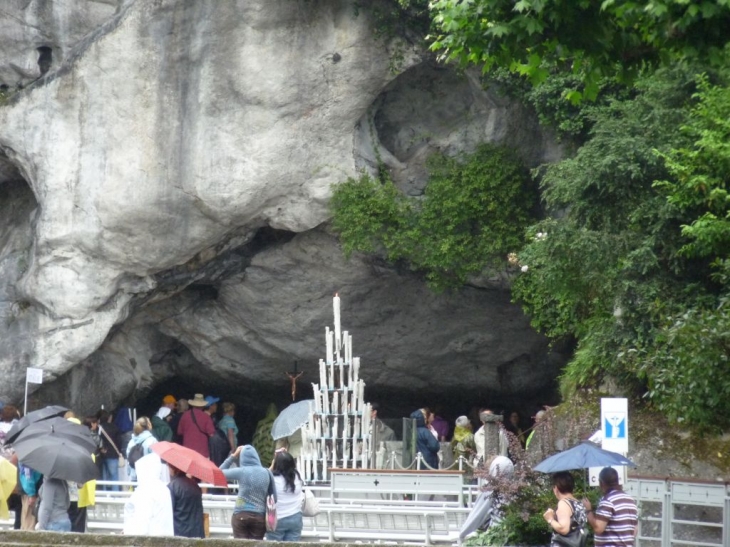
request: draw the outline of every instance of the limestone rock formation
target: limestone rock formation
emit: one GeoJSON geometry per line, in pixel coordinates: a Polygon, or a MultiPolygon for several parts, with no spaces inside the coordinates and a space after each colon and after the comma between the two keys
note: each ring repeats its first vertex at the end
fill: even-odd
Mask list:
{"type": "Polygon", "coordinates": [[[564,356],[549,353],[545,339],[534,333],[501,284],[445,296],[430,293],[417,276],[360,256],[347,263],[326,225],[331,186],[382,158],[405,190],[416,195],[424,186],[426,156],[436,150],[455,153],[489,140],[515,144],[531,166],[555,158],[560,152],[524,109],[480,87],[474,78],[431,65],[419,52],[408,50],[399,77],[392,72],[387,44],[375,37],[368,12],[347,1],[262,0],[242,2],[119,1],[89,2],[83,18],[62,2],[14,2],[19,31],[0,39],[0,86],[28,85],[0,108],[0,186],[4,200],[0,228],[0,309],[3,313],[0,399],[20,399],[25,366],[43,367],[50,382],[37,395],[37,401],[54,400],[94,407],[140,396],[161,382],[177,376],[225,386],[232,380],[253,388],[272,384],[294,358],[309,362],[320,357],[322,328],[331,321],[328,301],[338,289],[350,306],[345,319],[364,360],[372,363],[372,388],[440,389],[517,395],[549,388],[564,356]],[[32,72],[37,47],[51,48],[53,63],[32,72]],[[43,14],[47,29],[18,37],[43,14]]]}

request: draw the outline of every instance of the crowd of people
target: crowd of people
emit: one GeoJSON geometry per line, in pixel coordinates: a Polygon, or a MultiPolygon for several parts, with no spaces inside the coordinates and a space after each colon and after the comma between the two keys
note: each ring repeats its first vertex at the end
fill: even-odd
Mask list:
{"type": "MultiPolygon", "coordinates": [[[[197,394],[187,401],[167,394],[153,418],[143,416],[133,421],[131,413],[124,409],[112,414],[103,409],[81,421],[69,410],[63,417],[76,423],[86,425],[97,446],[93,455],[105,484],[102,488],[119,489],[120,478],[136,481],[136,489],[126,502],[124,529],[125,534],[176,536],[200,538],[205,536],[202,497],[203,493],[198,480],[161,459],[151,448],[160,441],[174,441],[214,462],[229,482],[237,482],[238,488],[231,524],[233,538],[297,541],[301,538],[304,485],[288,445],[278,446],[268,467],[264,465],[255,447],[250,445],[239,446],[234,404],[222,403],[222,415],[218,413],[219,397],[197,394]],[[278,523],[274,531],[266,528],[267,496],[275,500],[278,523]],[[120,477],[120,469],[126,471],[126,477],[120,477]]],[[[0,407],[0,454],[18,466],[18,490],[7,502],[16,515],[16,529],[84,532],[86,528],[86,507],[93,503],[94,480],[85,484],[45,477],[17,460],[4,437],[21,415],[13,404],[0,407]]],[[[637,519],[636,503],[621,490],[615,470],[606,467],[600,474],[599,481],[603,496],[595,511],[588,500],[578,502],[573,496],[574,483],[570,473],[556,473],[552,479],[558,508],[546,510],[544,517],[553,532],[553,545],[560,545],[560,537],[588,524],[593,528],[597,545],[632,545],[637,519]]],[[[438,469],[441,444],[449,440],[449,424],[426,407],[410,414],[416,426],[416,448],[429,468],[438,469]]],[[[450,444],[455,459],[463,458],[471,463],[484,462],[485,426],[493,412],[483,407],[478,414],[481,425],[475,433],[468,416],[457,417],[450,444]]],[[[510,412],[506,423],[496,420],[499,430],[499,454],[493,462],[510,469],[510,446],[527,447],[531,438],[530,429],[523,430],[519,413],[510,412]]],[[[373,433],[381,442],[395,440],[395,432],[378,418],[379,405],[373,403],[372,418],[373,433]]],[[[543,410],[535,415],[535,424],[540,424],[544,414],[543,410]]]]}

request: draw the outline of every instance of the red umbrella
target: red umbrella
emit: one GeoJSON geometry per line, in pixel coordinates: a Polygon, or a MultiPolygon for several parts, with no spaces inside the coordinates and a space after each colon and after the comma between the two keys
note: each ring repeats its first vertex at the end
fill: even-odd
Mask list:
{"type": "Polygon", "coordinates": [[[159,455],[161,459],[185,473],[215,486],[227,487],[228,483],[224,474],[214,463],[197,452],[173,442],[161,441],[151,445],[152,451],[159,455]]]}

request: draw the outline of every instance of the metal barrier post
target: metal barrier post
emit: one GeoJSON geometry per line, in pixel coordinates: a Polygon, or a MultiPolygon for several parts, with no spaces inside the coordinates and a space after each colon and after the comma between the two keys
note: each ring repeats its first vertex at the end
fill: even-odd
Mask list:
{"type": "Polygon", "coordinates": [[[671,485],[667,482],[665,485],[665,492],[663,493],[662,504],[662,519],[661,524],[662,528],[661,535],[661,547],[671,547],[672,529],[672,517],[673,507],[672,500],[671,485]]]}
{"type": "Polygon", "coordinates": [[[726,487],[726,494],[724,502],[723,521],[723,531],[722,533],[723,545],[730,545],[730,487],[726,487]]]}

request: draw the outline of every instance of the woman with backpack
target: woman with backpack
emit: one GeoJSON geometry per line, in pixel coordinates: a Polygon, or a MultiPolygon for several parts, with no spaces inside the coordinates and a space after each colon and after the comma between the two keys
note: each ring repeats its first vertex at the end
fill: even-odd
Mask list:
{"type": "Polygon", "coordinates": [[[159,441],[152,435],[152,424],[148,417],[140,417],[134,424],[133,429],[133,433],[126,450],[126,457],[128,465],[129,479],[136,482],[137,478],[135,468],[136,462],[141,458],[151,452],[151,446],[159,441]]]}

